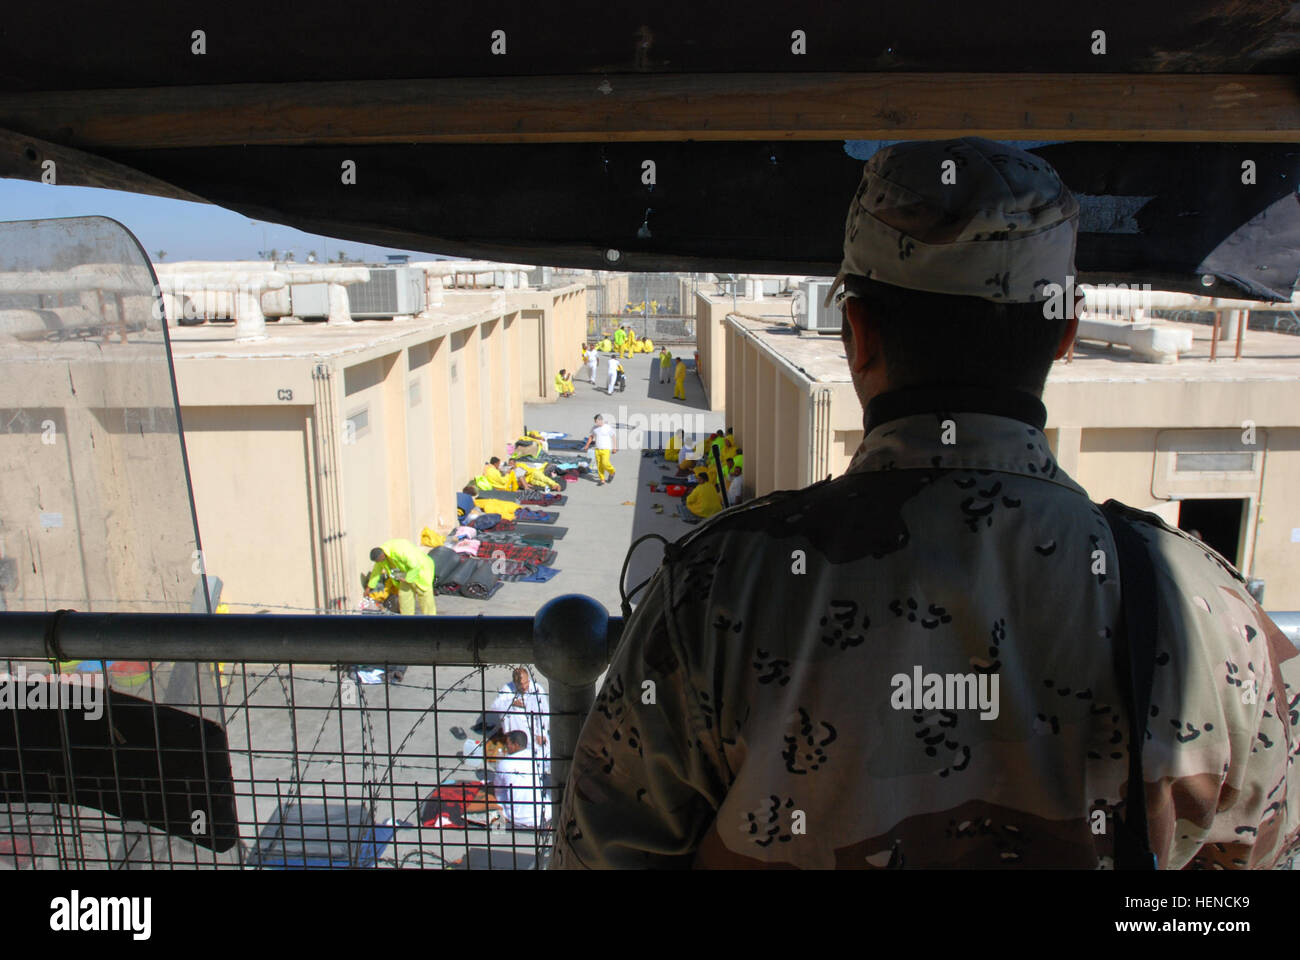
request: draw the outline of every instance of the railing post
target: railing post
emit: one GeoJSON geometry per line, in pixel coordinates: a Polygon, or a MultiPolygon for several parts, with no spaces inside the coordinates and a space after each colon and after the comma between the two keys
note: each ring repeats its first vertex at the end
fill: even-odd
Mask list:
{"type": "Polygon", "coordinates": [[[609,664],[609,613],[597,601],[583,595],[569,594],[552,599],[538,610],[534,620],[535,663],[548,680],[551,711],[552,819],[555,828],[560,830],[559,812],[581,727],[594,702],[596,680],[609,664]]]}

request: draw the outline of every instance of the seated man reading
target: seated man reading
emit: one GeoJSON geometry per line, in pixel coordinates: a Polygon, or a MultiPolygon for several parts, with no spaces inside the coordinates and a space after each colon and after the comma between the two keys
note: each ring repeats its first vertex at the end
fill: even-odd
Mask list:
{"type": "Polygon", "coordinates": [[[513,470],[503,473],[500,469],[501,461],[499,457],[493,456],[485,466],[483,475],[495,490],[516,491],[520,489],[518,479],[514,474],[513,470]]]}

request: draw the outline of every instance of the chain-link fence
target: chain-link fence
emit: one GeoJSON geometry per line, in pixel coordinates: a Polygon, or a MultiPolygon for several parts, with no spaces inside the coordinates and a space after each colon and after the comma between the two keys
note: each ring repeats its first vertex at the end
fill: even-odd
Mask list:
{"type": "Polygon", "coordinates": [[[630,327],[639,338],[647,338],[656,342],[677,343],[693,341],[695,337],[695,296],[706,282],[702,275],[670,273],[640,273],[621,275],[618,285],[601,278],[588,288],[588,339],[598,339],[610,335],[620,326],[630,327]]]}
{"type": "MultiPolygon", "coordinates": [[[[51,614],[0,614],[0,869],[329,869],[403,867],[450,869],[534,869],[546,865],[555,810],[581,722],[589,708],[597,664],[589,653],[584,684],[565,684],[566,652],[525,640],[535,622],[528,618],[67,615],[63,639],[51,641],[51,614]],[[551,677],[529,662],[535,648],[550,663],[551,677]],[[57,651],[49,660],[29,657],[40,644],[57,651]],[[115,659],[67,659],[101,653],[111,645],[115,659]],[[175,656],[186,643],[196,660],[175,656]]],[[[561,629],[568,642],[585,631],[569,622],[561,629]]],[[[586,609],[587,626],[601,619],[586,609]]]]}

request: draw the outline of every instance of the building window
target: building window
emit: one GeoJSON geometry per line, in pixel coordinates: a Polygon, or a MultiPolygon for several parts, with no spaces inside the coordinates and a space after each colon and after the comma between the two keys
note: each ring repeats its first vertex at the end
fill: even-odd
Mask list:
{"type": "Polygon", "coordinates": [[[1195,471],[1222,471],[1249,472],[1254,470],[1254,453],[1190,452],[1176,452],[1175,468],[1176,472],[1195,471]]]}
{"type": "Polygon", "coordinates": [[[368,406],[350,414],[345,421],[345,435],[354,440],[358,439],[368,433],[368,406]]]}

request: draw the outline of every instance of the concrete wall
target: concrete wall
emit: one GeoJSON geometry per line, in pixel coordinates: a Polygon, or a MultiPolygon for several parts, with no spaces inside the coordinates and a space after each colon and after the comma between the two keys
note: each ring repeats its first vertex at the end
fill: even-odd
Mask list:
{"type": "Polygon", "coordinates": [[[711,411],[726,409],[727,395],[727,374],[724,320],[733,307],[730,298],[720,299],[701,292],[696,294],[695,305],[696,348],[699,360],[699,373],[711,411]]]}
{"type": "MultiPolygon", "coordinates": [[[[586,286],[575,284],[566,287],[517,293],[511,296],[510,304],[517,309],[516,319],[511,323],[519,329],[509,340],[518,354],[517,377],[521,402],[553,401],[557,399],[554,388],[554,377],[562,367],[572,373],[579,364],[587,327],[586,286]]],[[[512,358],[511,369],[517,369],[512,358]]]]}

